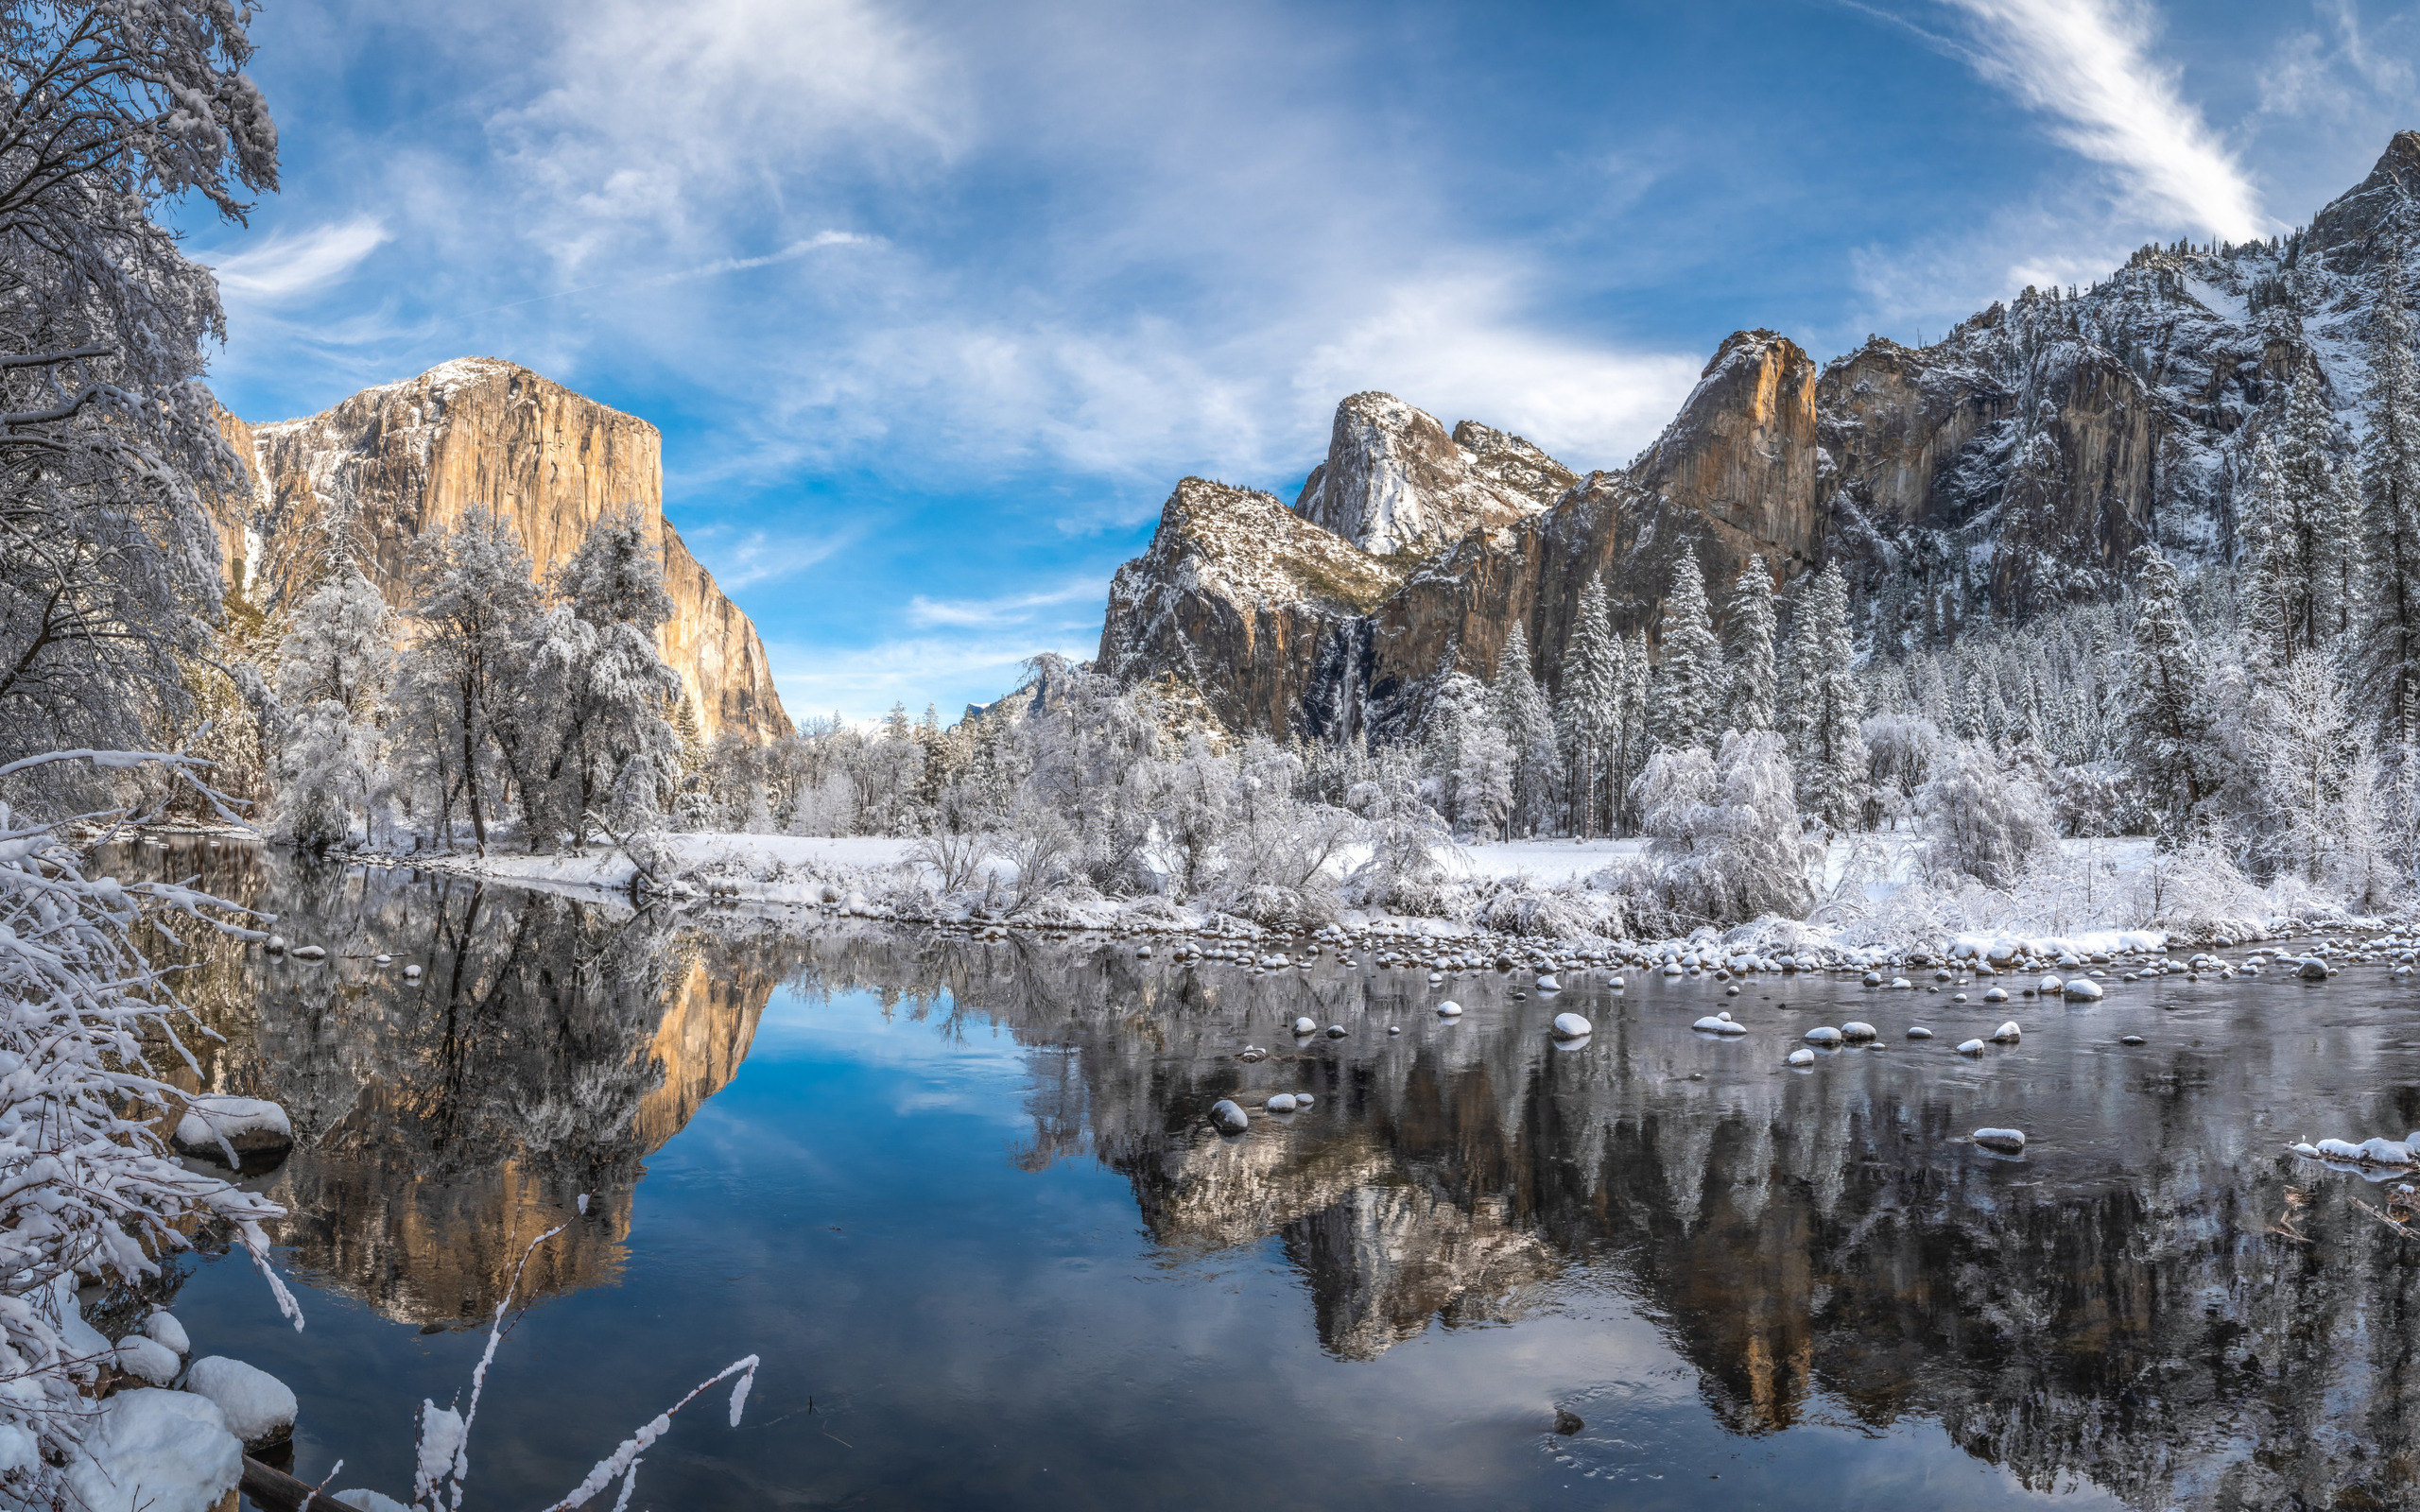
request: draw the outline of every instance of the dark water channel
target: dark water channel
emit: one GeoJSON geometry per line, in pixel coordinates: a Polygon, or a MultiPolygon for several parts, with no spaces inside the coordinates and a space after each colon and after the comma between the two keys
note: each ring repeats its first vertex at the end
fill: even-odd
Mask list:
{"type": "Polygon", "coordinates": [[[2026,1505],[2395,1507],[2420,1501],[2420,1250],[2354,1206],[2378,1189],[2285,1155],[2290,1141],[2420,1129],[2420,996],[2369,967],[2313,988],[2285,980],[2118,984],[2098,1005],[2014,1005],[2023,1043],[1967,1060],[1949,1048],[2010,1013],[1826,976],[1752,982],[1740,997],[1656,978],[1513,1003],[1508,980],[1340,968],[1270,973],[1145,959],[1109,942],[975,944],[716,911],[657,916],[527,891],[181,843],[144,856],[281,913],[281,932],[332,953],[315,965],[220,950],[195,974],[191,994],[227,1039],[210,1076],[289,1108],[301,1145],[261,1186],[293,1211],[279,1236],[310,1321],[295,1335],[240,1262],[191,1260],[174,1303],[201,1351],[232,1353],[279,1374],[302,1400],[295,1470],[407,1495],[413,1410],[465,1385],[511,1264],[536,1232],[569,1225],[531,1263],[533,1305],[500,1352],[474,1434],[471,1507],[541,1507],[623,1435],[737,1355],[765,1358],[743,1428],[702,1403],[648,1458],[633,1505],[662,1508],[1236,1505],[1983,1508],[2026,1505]],[[1315,1107],[1222,1141],[1201,1120],[1217,1097],[1305,1089],[1315,1107]],[[1882,1029],[1880,1044],[1782,1069],[1804,1028],[1859,1018],[1882,1029]],[[2023,1158],[1993,1156],[1964,1139],[1987,1124],[2025,1129],[2023,1158]],[[1566,1008],[1597,1022],[1582,1049],[1557,1050],[1545,1025],[1566,1008]],[[1687,1027],[1720,1005],[1754,1029],[1725,1042],[1687,1027]],[[1300,1013],[1350,1031],[1298,1046],[1283,1026],[1300,1013]]]}

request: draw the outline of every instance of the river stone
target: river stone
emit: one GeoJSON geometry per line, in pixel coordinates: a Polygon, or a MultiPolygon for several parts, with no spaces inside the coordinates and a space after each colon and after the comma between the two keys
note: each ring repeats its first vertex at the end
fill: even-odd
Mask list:
{"type": "Polygon", "coordinates": [[[1998,987],[1992,987],[1983,995],[1983,1002],[1993,1004],[2009,1002],[2009,994],[2006,989],[1998,987]]]}
{"type": "Polygon", "coordinates": [[[1864,1022],[1853,1021],[1842,1025],[1840,1030],[1843,1038],[1849,1040],[1870,1040],[1876,1038],[1877,1032],[1872,1025],[1864,1022]]]}
{"type": "Polygon", "coordinates": [[[1907,1032],[1907,1038],[1918,1040],[1933,1038],[1933,1031],[1927,1027],[1919,1025],[1910,1027],[1907,1032]]]}
{"type": "Polygon", "coordinates": [[[1308,1017],[1298,1017],[1292,1023],[1292,1032],[1299,1036],[1306,1036],[1315,1033],[1318,1027],[1314,1020],[1308,1017]]]}
{"type": "Polygon", "coordinates": [[[1224,1134],[1240,1134],[1249,1127],[1249,1118],[1242,1108],[1232,1100],[1222,1099],[1213,1105],[1209,1115],[1212,1123],[1224,1134]]]}
{"type": "Polygon", "coordinates": [[[1553,1031],[1559,1038],[1575,1039],[1589,1035],[1594,1028],[1589,1020],[1578,1014],[1566,1012],[1557,1015],[1553,1022],[1553,1031]]]}
{"type": "Polygon", "coordinates": [[[1841,1030],[1830,1027],[1818,1027],[1806,1031],[1804,1039],[1810,1043],[1828,1047],[1840,1045],[1845,1040],[1841,1030]]]}
{"type": "Polygon", "coordinates": [[[1984,1147],[2007,1153],[2019,1153],[2025,1148],[2026,1137],[2021,1131],[2011,1128],[1988,1127],[1975,1130],[1971,1137],[1976,1143],[1984,1147]]]}
{"type": "Polygon", "coordinates": [[[1979,1039],[1971,1039],[1961,1043],[1956,1047],[1957,1053],[1963,1055],[1979,1056],[1986,1047],[1986,1042],[1979,1039]]]}
{"type": "Polygon", "coordinates": [[[1286,1113],[1294,1111],[1298,1102],[1293,1095],[1287,1093],[1277,1093],[1269,1098],[1266,1105],[1268,1110],[1272,1113],[1286,1113]]]}
{"type": "Polygon", "coordinates": [[[2015,1021],[2005,1021],[1995,1032],[1993,1039],[1996,1041],[2004,1043],[2014,1043],[2021,1039],[2021,1029],[2015,1021]]]}
{"type": "Polygon", "coordinates": [[[1787,1064],[1793,1067],[1808,1067],[1814,1064],[1816,1057],[1812,1050],[1802,1048],[1790,1053],[1787,1058],[1787,1064]]]}
{"type": "Polygon", "coordinates": [[[2100,984],[2087,978],[2076,978],[2067,983],[2065,995],[2070,1002],[2083,1001],[2100,1001],[2104,996],[2104,991],[2100,984]]]}
{"type": "Polygon", "coordinates": [[[1461,1005],[1450,999],[1440,1004],[1436,1010],[1439,1016],[1446,1018],[1460,1017],[1463,1011],[1461,1005]]]}
{"type": "Polygon", "coordinates": [[[2325,982],[2329,974],[2325,961],[2314,957],[2307,959],[2302,962],[2299,974],[2302,980],[2325,982]]]}

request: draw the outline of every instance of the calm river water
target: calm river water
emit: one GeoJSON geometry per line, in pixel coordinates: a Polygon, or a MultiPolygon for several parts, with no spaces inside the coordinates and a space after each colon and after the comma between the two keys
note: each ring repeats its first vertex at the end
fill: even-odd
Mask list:
{"type": "Polygon", "coordinates": [[[310,1323],[293,1333],[240,1261],[189,1260],[173,1303],[197,1343],[277,1373],[302,1400],[294,1470],[407,1496],[414,1410],[464,1389],[514,1260],[538,1231],[568,1226],[530,1264],[531,1306],[498,1355],[472,1441],[472,1507],[541,1507],[691,1384],[744,1353],[765,1358],[743,1428],[701,1401],[648,1457],[635,1507],[1225,1506],[1987,1508],[2035,1505],[2386,1507],[2420,1501],[2420,1251],[2353,1205],[2379,1189],[2285,1155],[2290,1140],[2420,1128],[2420,997],[2369,967],[2313,988],[2290,981],[2118,984],[2093,1006],[2017,1003],[2023,1043],[1963,1059],[1949,1048],[2009,1012],[1817,976],[1720,987],[1645,980],[1512,1002],[1513,981],[1340,967],[1256,975],[1100,942],[937,943],[920,935],[700,911],[659,916],[493,885],[181,842],[133,864],[191,875],[282,915],[281,932],[332,953],[315,965],[218,950],[189,986],[227,1044],[207,1061],[216,1084],[285,1103],[301,1144],[260,1186],[293,1211],[279,1236],[310,1323]],[[1213,1100],[1313,1091],[1315,1107],[1222,1141],[1201,1122],[1213,1100]],[[1806,1027],[1872,1021],[1880,1043],[1783,1069],[1806,1027]],[[1964,1139],[1987,1124],[2025,1129],[2023,1158],[1996,1157],[1964,1139]],[[1563,1009],[1594,1019],[1593,1040],[1561,1051],[1544,1031],[1563,1009]],[[1687,1026],[1725,1005],[1755,1031],[1724,1042],[1687,1026]],[[1298,1046],[1284,1026],[1301,1013],[1349,1031],[1298,1046]]]}

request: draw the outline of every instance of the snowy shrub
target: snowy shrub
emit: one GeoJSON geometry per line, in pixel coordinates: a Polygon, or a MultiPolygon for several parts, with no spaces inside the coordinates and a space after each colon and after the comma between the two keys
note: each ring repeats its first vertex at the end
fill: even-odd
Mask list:
{"type": "Polygon", "coordinates": [[[1627,933],[1628,919],[1620,893],[1581,886],[1542,889],[1522,883],[1490,889],[1480,901],[1473,920],[1484,928],[1506,934],[1569,939],[1587,937],[1616,938],[1627,933]]]}
{"type": "Polygon", "coordinates": [[[1329,889],[1291,887],[1262,884],[1248,886],[1223,900],[1220,912],[1275,930],[1301,932],[1325,927],[1338,921],[1335,895],[1329,889]]]}
{"type": "MultiPolygon", "coordinates": [[[[237,910],[182,887],[87,875],[84,853],[65,838],[77,822],[22,823],[0,803],[0,1347],[11,1385],[0,1398],[0,1422],[41,1453],[0,1468],[0,1480],[19,1501],[47,1504],[49,1477],[71,1452],[90,1406],[78,1390],[101,1362],[76,1347],[75,1289],[82,1276],[132,1285],[157,1273],[163,1258],[187,1246],[197,1225],[224,1223],[268,1279],[280,1307],[301,1327],[300,1311],[268,1267],[268,1241],[261,1226],[284,1211],[263,1198],[181,1165],[161,1140],[157,1115],[184,1106],[184,1094],[159,1077],[151,1057],[164,1051],[199,1073],[183,1036],[201,1030],[135,940],[138,929],[176,922],[255,939],[237,910]]],[[[80,750],[27,758],[0,767],[0,780],[58,761],[81,760],[105,770],[125,770],[147,760],[179,770],[178,760],[80,750]]]]}
{"type": "Polygon", "coordinates": [[[1914,801],[1915,818],[1926,837],[1926,861],[1936,879],[1947,881],[1963,874],[1993,887],[2009,887],[2032,863],[2057,850],[2058,837],[2046,799],[2031,780],[2009,770],[1988,751],[1970,742],[1955,742],[1942,752],[1914,801]]]}
{"type": "Polygon", "coordinates": [[[1634,786],[1634,799],[1647,833],[1655,837],[1656,890],[1665,907],[1682,919],[1727,925],[1770,913],[1803,914],[1814,900],[1806,875],[1809,855],[1792,797],[1793,776],[1782,737],[1772,730],[1724,734],[1719,757],[1695,747],[1657,752],[1634,786]]]}

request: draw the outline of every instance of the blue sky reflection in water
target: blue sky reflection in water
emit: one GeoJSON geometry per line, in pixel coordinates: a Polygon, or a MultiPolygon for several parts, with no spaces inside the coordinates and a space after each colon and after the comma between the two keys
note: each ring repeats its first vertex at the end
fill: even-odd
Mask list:
{"type": "MultiPolygon", "coordinates": [[[[767,1359],[742,1431],[723,1428],[718,1402],[702,1402],[645,1466],[637,1505],[771,1505],[1131,1506],[1289,1499],[1321,1505],[1998,1506],[2032,1502],[2005,1471],[1963,1453],[1928,1421],[1869,1435],[1843,1406],[1816,1400],[1801,1427],[1757,1437],[1726,1434],[1709,1412],[1694,1367],[1669,1349],[1616,1270],[1571,1269],[1516,1324],[1429,1330],[1366,1361],[1323,1351],[1303,1276],[1273,1238],[1200,1257],[1169,1252],[1139,1229],[1132,1184],[1081,1153],[1032,1170],[1035,1086],[1057,1077],[1062,1052],[1028,1049],[979,1018],[946,1026],[857,990],[819,1001],[780,989],[738,1075],[647,1164],[620,1280],[543,1302],[506,1342],[474,1440],[475,1501],[533,1506],[578,1480],[588,1460],[730,1357],[754,1349],[767,1359]],[[1571,1440],[1551,1435],[1558,1404],[1588,1422],[1571,1440]]],[[[242,1265],[210,1265],[180,1300],[200,1350],[227,1349],[279,1373],[306,1401],[299,1471],[316,1481],[339,1453],[349,1462],[338,1481],[403,1487],[411,1406],[468,1380],[481,1333],[423,1334],[321,1289],[309,1294],[310,1329],[284,1334],[242,1265]]]]}
{"type": "Polygon", "coordinates": [[[2400,1320],[2420,1304],[2420,1274],[2372,1215],[2377,1186],[2294,1160],[2289,1141],[2420,1128],[2420,999],[2375,964],[2309,988],[2288,977],[2123,983],[2098,1005],[1954,1003],[1950,990],[1872,991],[1848,974],[1752,979],[1735,999],[1711,983],[1567,972],[1562,997],[1513,999],[1519,976],[1342,967],[1251,974],[1232,962],[1184,967],[1105,938],[976,943],[906,932],[655,914],[424,876],[182,846],[159,866],[255,902],[331,956],[305,964],[215,946],[188,990],[228,1042],[211,1070],[290,1108],[302,1143],[264,1188],[295,1212],[279,1236],[311,1328],[286,1331],[246,1265],[205,1261],[173,1301],[200,1350],[246,1358],[290,1383],[303,1402],[297,1470],[405,1491],[413,1409],[466,1383],[517,1234],[573,1220],[539,1263],[533,1308],[504,1347],[474,1442],[478,1505],[544,1506],[628,1432],[742,1353],[767,1361],[743,1429],[703,1401],[647,1460],[638,1505],[1120,1506],[1286,1500],[1334,1505],[1911,1508],[2026,1504],[2284,1505],[2402,1495],[2420,1392],[2400,1320]],[[1200,1123],[1214,1099],[1305,1089],[1317,1105],[1222,1143],[1200,1123]],[[1777,1064],[1808,1027],[1859,1018],[1884,1036],[1797,1074],[1777,1064]],[[1988,1156],[1966,1139],[1986,1125],[2026,1129],[2022,1160],[1988,1156]],[[1583,1048],[1552,1049],[1546,1023],[1567,1007],[1597,1024],[1583,1048]],[[2026,1036],[1970,1059],[1950,1047],[2010,1016],[2026,1036]],[[1753,1030],[1726,1040],[1686,1027],[1721,1003],[1753,1030]],[[1300,1013],[1348,1031],[1296,1041],[1284,1027],[1300,1013]]]}

